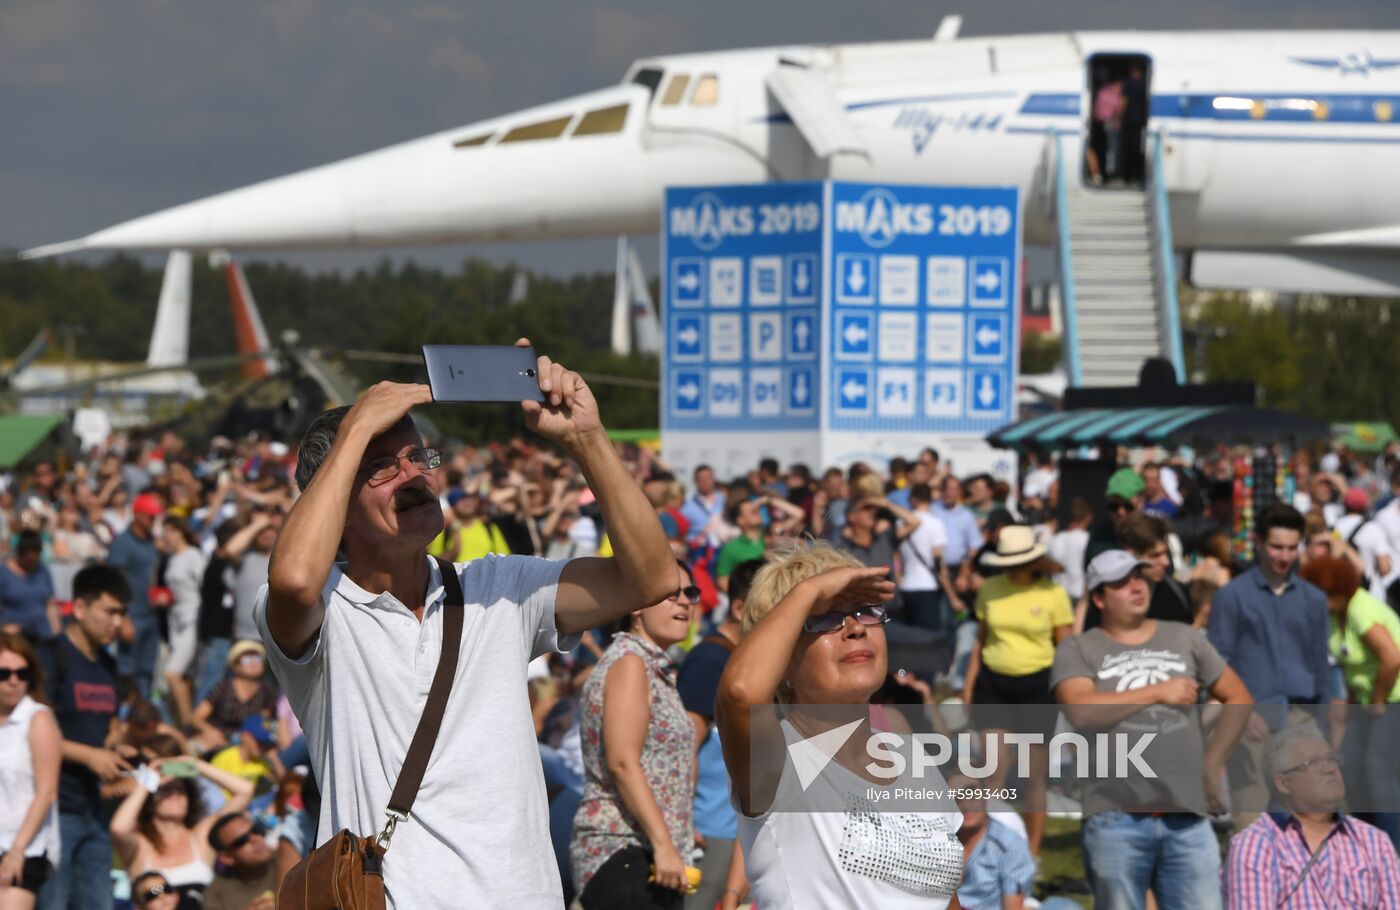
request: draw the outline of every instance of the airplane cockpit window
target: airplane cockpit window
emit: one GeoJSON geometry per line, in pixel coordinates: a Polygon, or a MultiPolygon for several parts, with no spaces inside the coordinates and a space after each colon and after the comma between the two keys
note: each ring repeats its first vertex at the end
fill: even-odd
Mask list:
{"type": "Polygon", "coordinates": [[[574,136],[595,135],[621,132],[625,125],[629,107],[626,103],[614,106],[592,110],[584,114],[572,134],[574,136]]]}
{"type": "Polygon", "coordinates": [[[662,70],[654,68],[645,68],[638,71],[633,77],[631,81],[634,84],[644,85],[653,96],[654,96],[660,84],[663,75],[662,70]]]}
{"type": "Polygon", "coordinates": [[[672,74],[669,80],[660,102],[660,106],[676,106],[682,102],[691,77],[686,74],[672,74]]]}
{"type": "Polygon", "coordinates": [[[572,114],[548,120],[516,127],[507,132],[500,141],[504,143],[540,140],[557,138],[562,135],[572,119],[572,114]]]}
{"type": "Polygon", "coordinates": [[[718,100],[718,77],[713,74],[705,74],[698,81],[690,102],[692,106],[714,106],[718,100]]]}
{"type": "Polygon", "coordinates": [[[492,137],[493,133],[487,132],[478,135],[455,141],[453,144],[454,148],[463,148],[474,147],[483,145],[492,137]]]}

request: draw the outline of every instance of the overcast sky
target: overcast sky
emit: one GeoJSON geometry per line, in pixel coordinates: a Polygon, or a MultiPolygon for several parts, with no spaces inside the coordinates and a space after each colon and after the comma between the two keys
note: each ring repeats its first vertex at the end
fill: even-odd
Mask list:
{"type": "MultiPolygon", "coordinates": [[[[1392,0],[1079,0],[1057,5],[1038,0],[983,0],[965,7],[910,0],[662,0],[458,2],[287,0],[230,3],[199,0],[0,0],[0,247],[24,247],[67,239],[175,204],[458,125],[617,82],[631,61],[642,56],[759,45],[915,38],[932,34],[943,13],[964,12],[964,35],[1081,29],[1400,27],[1400,4],[1392,0]]],[[[419,261],[451,265],[472,254],[558,273],[612,266],[612,240],[476,246],[408,252],[419,261]]],[[[377,260],[378,254],[288,256],[317,269],[377,260]]]]}

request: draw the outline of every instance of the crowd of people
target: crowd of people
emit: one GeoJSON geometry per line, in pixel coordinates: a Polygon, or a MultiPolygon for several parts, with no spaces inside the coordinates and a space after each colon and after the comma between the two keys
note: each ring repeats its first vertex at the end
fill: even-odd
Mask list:
{"type": "MultiPolygon", "coordinates": [[[[457,568],[467,607],[461,666],[434,754],[473,756],[468,767],[430,769],[411,819],[400,824],[384,873],[396,906],[647,907],[1034,907],[1051,907],[1038,867],[1046,830],[1048,751],[1036,748],[1020,782],[999,777],[977,787],[1022,786],[1015,803],[984,799],[973,786],[948,809],[871,834],[859,813],[775,811],[787,781],[751,768],[755,750],[821,732],[812,705],[843,706],[869,730],[883,704],[966,706],[984,754],[1007,746],[995,733],[1054,731],[1042,706],[1059,704],[1070,723],[1101,728],[1169,706],[1236,705],[1186,744],[1205,762],[1207,801],[1196,812],[1142,805],[1082,806],[1081,839],[1087,887],[1099,907],[1399,907],[1400,701],[1400,465],[1393,450],[1372,463],[1335,451],[1296,454],[1297,496],[1256,516],[1254,564],[1231,559],[1225,457],[1125,460],[1108,481],[1099,514],[1085,498],[1063,504],[1054,460],[1029,458],[1018,489],[985,474],[960,475],[930,447],[911,458],[822,470],[765,459],[741,477],[722,478],[706,465],[678,477],[650,448],[607,443],[585,384],[556,365],[541,364],[545,402],[525,412],[535,437],[438,449],[406,415],[427,400],[421,387],[380,384],[353,408],[327,412],[300,441],[213,439],[194,448],[174,434],[123,434],[80,458],[32,464],[4,477],[0,498],[0,908],[193,907],[270,910],[286,873],[339,828],[376,832],[438,661],[448,584],[436,556],[457,568]],[[1346,815],[1342,764],[1360,770],[1373,814],[1346,815]],[[910,642],[941,655],[932,671],[901,666],[910,642]],[[772,724],[754,709],[777,703],[788,713],[772,724]]],[[[858,770],[864,751],[836,759],[858,770]]]]}

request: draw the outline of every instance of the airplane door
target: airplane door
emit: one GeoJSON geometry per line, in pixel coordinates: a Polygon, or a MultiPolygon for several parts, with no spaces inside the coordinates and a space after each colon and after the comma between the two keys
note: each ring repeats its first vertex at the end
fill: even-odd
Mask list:
{"type": "Polygon", "coordinates": [[[1145,55],[1133,53],[1099,53],[1087,59],[1087,79],[1088,97],[1082,174],[1085,183],[1107,189],[1137,188],[1143,186],[1147,172],[1148,139],[1151,108],[1151,59],[1145,55]]]}

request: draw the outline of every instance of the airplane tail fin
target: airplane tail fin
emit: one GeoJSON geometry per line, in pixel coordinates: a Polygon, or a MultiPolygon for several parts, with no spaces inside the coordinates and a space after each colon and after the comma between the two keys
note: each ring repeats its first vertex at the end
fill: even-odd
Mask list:
{"type": "Polygon", "coordinates": [[[630,316],[629,269],[628,242],[625,236],[619,234],[618,241],[615,277],[615,289],[611,327],[611,347],[613,352],[621,357],[631,352],[633,342],[630,316]]]}
{"type": "Polygon", "coordinates": [[[631,322],[633,333],[634,348],[637,353],[660,355],[661,335],[657,314],[643,270],[635,248],[628,248],[628,273],[631,295],[631,322]]]}
{"type": "MultiPolygon", "coordinates": [[[[226,265],[230,304],[238,354],[250,354],[269,351],[271,347],[269,339],[254,298],[242,269],[237,261],[230,259],[226,265]]],[[[268,377],[277,367],[274,358],[250,359],[242,364],[242,372],[245,379],[259,379],[268,377]]]]}
{"type": "Polygon", "coordinates": [[[153,368],[184,365],[188,359],[190,322],[192,264],[190,252],[184,250],[171,250],[164,272],[155,320],[150,340],[146,365],[153,368]]]}

